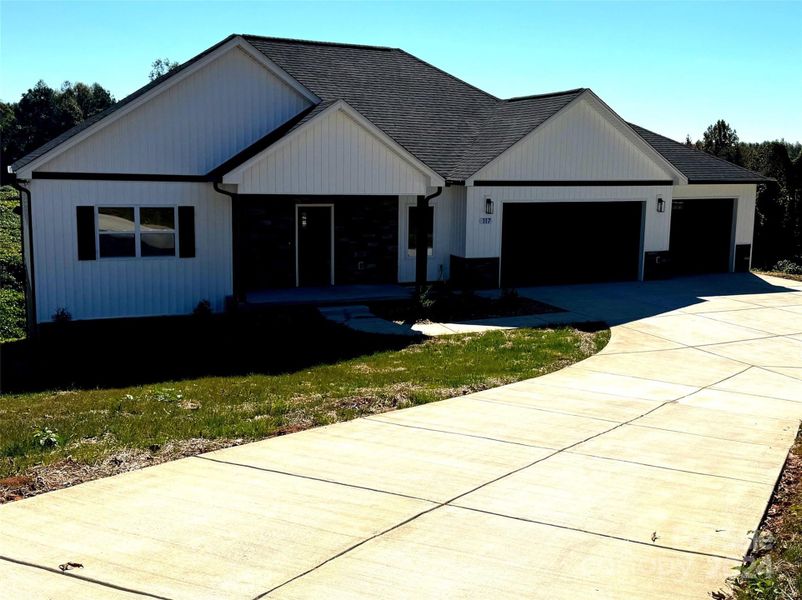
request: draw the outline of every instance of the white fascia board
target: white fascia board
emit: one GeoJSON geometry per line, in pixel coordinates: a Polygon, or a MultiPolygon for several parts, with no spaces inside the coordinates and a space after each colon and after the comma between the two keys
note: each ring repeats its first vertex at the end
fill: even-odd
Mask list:
{"type": "Polygon", "coordinates": [[[621,117],[614,111],[600,98],[589,88],[582,96],[587,95],[590,103],[613,123],[621,133],[642,151],[656,162],[669,173],[673,175],[675,179],[675,185],[687,184],[688,180],[686,176],[664,157],[645,140],[621,117]]]}
{"type": "Polygon", "coordinates": [[[231,50],[237,48],[261,64],[274,75],[304,96],[313,104],[321,101],[318,97],[249,44],[242,36],[237,36],[178,73],[168,78],[141,96],[58,145],[23,167],[17,174],[18,178],[30,180],[33,170],[46,163],[111,124],[115,122],[157,96],[173,87],[231,50]]]}
{"type": "Polygon", "coordinates": [[[430,179],[430,187],[440,187],[445,185],[445,180],[438,174],[414,156],[344,100],[338,100],[305,123],[282,138],[261,152],[230,171],[223,176],[223,183],[232,184],[240,184],[242,180],[242,174],[256,163],[268,157],[298,136],[303,134],[304,130],[320,119],[334,111],[340,111],[376,137],[385,145],[396,154],[430,179]]]}

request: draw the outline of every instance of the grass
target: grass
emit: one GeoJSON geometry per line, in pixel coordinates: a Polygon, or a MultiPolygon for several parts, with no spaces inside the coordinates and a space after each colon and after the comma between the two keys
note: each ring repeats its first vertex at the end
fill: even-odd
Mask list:
{"type": "Polygon", "coordinates": [[[729,597],[738,600],[789,600],[802,598],[802,429],[800,429],[796,442],[790,453],[766,515],[756,537],[758,541],[746,564],[740,568],[738,576],[733,579],[733,594],[729,597]]]}
{"type": "Polygon", "coordinates": [[[14,340],[25,336],[24,274],[21,245],[19,193],[11,187],[5,186],[0,189],[0,341],[14,340]]]}
{"type": "MultiPolygon", "coordinates": [[[[273,371],[198,377],[100,389],[76,389],[12,394],[0,397],[0,478],[5,478],[6,498],[32,494],[81,481],[222,446],[231,445],[408,406],[430,402],[547,373],[592,355],[603,347],[609,339],[609,330],[583,331],[571,328],[502,331],[427,339],[421,343],[383,349],[365,345],[381,336],[361,337],[340,327],[318,323],[317,344],[307,331],[295,331],[302,342],[295,348],[280,347],[281,354],[336,347],[338,353],[352,356],[342,361],[333,356],[303,357],[294,369],[279,364],[273,371]]],[[[242,330],[255,333],[267,347],[284,336],[280,331],[271,338],[263,337],[252,317],[241,317],[251,324],[242,330]]],[[[78,334],[86,342],[86,330],[78,334]]],[[[186,321],[197,329],[197,321],[186,321]]]]}

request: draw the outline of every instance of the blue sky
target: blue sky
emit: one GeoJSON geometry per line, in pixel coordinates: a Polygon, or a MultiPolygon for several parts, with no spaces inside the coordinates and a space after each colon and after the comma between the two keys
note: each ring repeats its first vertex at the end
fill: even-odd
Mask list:
{"type": "Polygon", "coordinates": [[[157,56],[184,61],[233,32],[394,46],[400,47],[502,98],[588,86],[624,118],[683,141],[686,132],[696,139],[710,123],[722,117],[735,127],[744,142],[780,138],[802,142],[802,2],[347,2],[19,2],[0,0],[0,100],[14,101],[40,78],[55,86],[66,80],[102,83],[119,99],[146,83],[150,64],[157,56]]]}

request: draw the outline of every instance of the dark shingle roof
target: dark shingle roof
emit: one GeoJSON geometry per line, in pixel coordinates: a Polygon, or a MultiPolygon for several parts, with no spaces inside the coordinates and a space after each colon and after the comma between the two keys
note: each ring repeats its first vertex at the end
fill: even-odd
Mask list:
{"type": "MultiPolygon", "coordinates": [[[[317,115],[338,100],[344,100],[422,162],[448,180],[463,181],[586,91],[582,88],[558,93],[501,100],[397,48],[318,42],[243,35],[244,39],[322,100],[321,104],[303,113],[232,157],[208,174],[216,179],[317,115]]],[[[694,183],[718,181],[750,183],[769,180],[761,176],[633,125],[641,136],[694,183]]],[[[90,118],[14,163],[11,168],[16,171],[80,132],[126,105],[235,37],[232,35],[183,64],[176,70],[148,84],[106,110],[90,118]]]]}
{"type": "Polygon", "coordinates": [[[687,177],[689,183],[769,183],[771,179],[695,148],[690,147],[633,124],[629,124],[637,133],[687,177]]]}
{"type": "Polygon", "coordinates": [[[563,92],[518,98],[498,102],[492,111],[488,113],[476,134],[467,146],[458,165],[449,175],[451,179],[463,180],[468,178],[515,143],[524,137],[583,93],[586,89],[581,88],[563,92]]]}
{"type": "Polygon", "coordinates": [[[342,99],[429,167],[445,177],[455,168],[464,148],[475,135],[484,118],[500,102],[497,98],[466,83],[399,49],[390,48],[309,42],[244,35],[248,42],[324,101],[342,99]]]}

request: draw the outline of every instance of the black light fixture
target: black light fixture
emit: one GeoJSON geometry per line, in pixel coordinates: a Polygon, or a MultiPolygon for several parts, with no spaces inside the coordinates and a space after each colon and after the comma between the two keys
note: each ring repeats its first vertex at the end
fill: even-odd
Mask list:
{"type": "Polygon", "coordinates": [[[492,215],[494,211],[494,203],[492,199],[488,197],[485,201],[485,213],[489,215],[492,215]]]}
{"type": "Polygon", "coordinates": [[[656,207],[657,212],[661,213],[665,212],[665,203],[662,197],[658,195],[657,200],[657,209],[656,207]]]}

